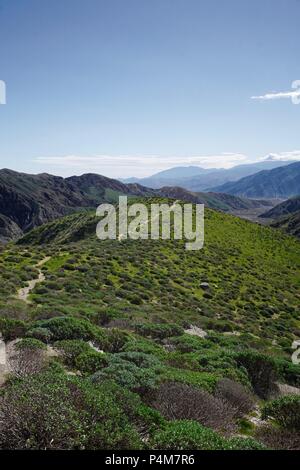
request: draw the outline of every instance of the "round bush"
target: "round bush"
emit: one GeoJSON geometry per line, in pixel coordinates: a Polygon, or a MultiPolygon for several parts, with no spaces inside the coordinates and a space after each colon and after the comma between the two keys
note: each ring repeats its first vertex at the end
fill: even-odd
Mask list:
{"type": "Polygon", "coordinates": [[[99,370],[102,369],[108,365],[108,361],[106,355],[93,350],[85,352],[76,357],[75,361],[75,365],[81,372],[90,373],[94,373],[99,370]]]}
{"type": "Polygon", "coordinates": [[[216,433],[208,428],[206,428],[194,421],[183,420],[181,421],[175,421],[168,423],[164,429],[155,434],[150,446],[154,449],[169,450],[223,450],[227,448],[226,441],[216,433]]]}
{"type": "Polygon", "coordinates": [[[51,331],[49,329],[40,327],[36,327],[38,328],[33,328],[28,331],[27,330],[26,336],[29,337],[35,338],[45,343],[49,343],[51,341],[52,335],[51,331]]]}

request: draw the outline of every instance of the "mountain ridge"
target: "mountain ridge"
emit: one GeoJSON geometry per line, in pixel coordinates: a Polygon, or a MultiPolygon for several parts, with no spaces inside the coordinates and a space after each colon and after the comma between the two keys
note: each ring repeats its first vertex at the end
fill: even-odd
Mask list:
{"type": "Polygon", "coordinates": [[[181,188],[164,188],[160,190],[154,190],[133,182],[127,185],[119,181],[100,175],[91,173],[65,178],[44,173],[36,175],[16,172],[12,170],[4,169],[0,171],[0,214],[1,218],[0,231],[0,241],[5,242],[17,238],[31,229],[79,210],[85,210],[96,207],[103,202],[115,203],[119,195],[126,195],[130,197],[143,197],[154,196],[175,197],[188,202],[203,203],[214,209],[229,211],[234,208],[245,208],[254,207],[252,202],[218,194],[191,193],[181,188]]]}
{"type": "Polygon", "coordinates": [[[253,198],[287,198],[295,196],[300,193],[300,162],[296,162],[286,166],[280,167],[270,170],[264,170],[256,174],[243,178],[236,182],[230,182],[214,188],[214,191],[219,192],[224,192],[232,195],[253,198]]]}
{"type": "Polygon", "coordinates": [[[143,178],[128,178],[119,180],[125,183],[135,182],[154,189],[158,189],[164,186],[179,186],[191,191],[199,192],[200,191],[213,191],[213,188],[231,181],[236,181],[243,177],[245,177],[259,172],[264,169],[268,170],[285,166],[294,162],[293,160],[289,161],[284,161],[271,159],[267,159],[263,161],[246,164],[237,165],[229,169],[204,169],[200,167],[201,173],[192,175],[188,177],[183,175],[174,177],[174,171],[179,168],[183,174],[183,169],[191,168],[192,167],[174,167],[155,174],[149,177],[143,178]]]}

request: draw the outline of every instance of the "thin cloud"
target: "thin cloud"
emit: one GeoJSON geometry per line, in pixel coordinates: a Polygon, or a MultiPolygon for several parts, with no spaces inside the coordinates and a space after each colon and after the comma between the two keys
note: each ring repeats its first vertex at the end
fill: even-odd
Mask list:
{"type": "Polygon", "coordinates": [[[191,156],[187,157],[181,156],[172,156],[164,157],[156,155],[108,155],[80,156],[76,155],[39,157],[35,158],[34,162],[43,168],[47,167],[56,168],[64,172],[64,174],[88,172],[95,172],[114,177],[129,177],[133,175],[140,177],[148,176],[159,171],[165,170],[175,166],[200,166],[204,168],[228,168],[247,161],[247,156],[239,153],[223,153],[218,155],[211,155],[191,156]]]}
{"type": "Polygon", "coordinates": [[[38,157],[34,159],[34,163],[44,172],[46,168],[53,173],[68,176],[76,174],[79,175],[85,173],[97,173],[114,178],[137,177],[145,177],[150,176],[160,171],[179,166],[197,166],[208,169],[211,168],[224,168],[228,169],[240,164],[253,163],[267,160],[280,161],[291,161],[300,160],[300,149],[288,152],[274,153],[268,154],[256,160],[240,153],[223,153],[215,155],[211,155],[191,156],[187,157],[181,156],[172,156],[164,157],[156,155],[105,155],[83,156],[76,155],[56,156],[38,157]]]}
{"type": "Polygon", "coordinates": [[[271,153],[269,154],[261,160],[278,161],[296,161],[300,160],[300,150],[293,150],[295,151],[276,153],[271,153]]]}
{"type": "Polygon", "coordinates": [[[300,98],[300,81],[296,81],[292,83],[292,90],[287,91],[283,92],[273,92],[258,96],[252,96],[251,99],[254,100],[266,101],[275,100],[286,99],[290,99],[297,104],[300,98]]]}

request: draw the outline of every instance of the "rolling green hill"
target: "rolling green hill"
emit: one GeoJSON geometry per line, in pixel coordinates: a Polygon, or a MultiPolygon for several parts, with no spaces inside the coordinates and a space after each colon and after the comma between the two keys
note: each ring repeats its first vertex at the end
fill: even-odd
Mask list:
{"type": "Polygon", "coordinates": [[[294,240],[270,228],[263,227],[225,214],[206,209],[204,249],[197,252],[186,252],[183,241],[98,241],[95,232],[97,220],[93,213],[77,213],[35,229],[18,242],[20,253],[27,248],[37,256],[40,251],[51,254],[51,262],[45,265],[46,281],[41,289],[44,293],[37,291],[32,296],[33,306],[40,304],[63,314],[69,314],[75,310],[85,315],[92,314],[94,309],[110,307],[117,310],[120,317],[126,316],[129,308],[131,318],[156,319],[160,321],[192,321],[205,328],[252,333],[270,343],[276,338],[288,345],[297,334],[300,326],[297,311],[299,280],[299,244],[294,240]],[[208,282],[211,288],[206,292],[200,288],[201,282],[208,282]]]}
{"type": "Polygon", "coordinates": [[[74,212],[95,208],[103,202],[115,203],[120,195],[125,195],[129,197],[149,197],[153,196],[172,197],[191,202],[205,203],[208,207],[226,211],[230,211],[238,208],[243,209],[264,206],[263,202],[255,201],[250,201],[232,196],[219,194],[192,193],[180,188],[164,188],[160,190],[153,190],[135,183],[126,185],[119,181],[96,174],[86,174],[65,178],[45,174],[31,175],[4,169],[0,171],[0,243],[18,239],[23,234],[34,228],[74,212]]]}
{"type": "MultiPolygon", "coordinates": [[[[99,241],[94,231],[98,221],[93,212],[78,213],[62,218],[31,231],[16,244],[8,244],[0,253],[1,281],[0,288],[0,330],[6,343],[16,338],[23,338],[20,344],[23,372],[19,380],[5,383],[2,394],[1,413],[7,414],[10,425],[0,435],[0,448],[13,448],[17,445],[28,445],[28,432],[31,437],[30,448],[61,448],[75,448],[106,449],[111,445],[115,449],[179,449],[183,446],[192,449],[252,449],[297,447],[297,431],[286,432],[266,419],[262,428],[252,423],[251,419],[272,413],[274,406],[272,399],[278,392],[278,381],[288,387],[300,387],[300,367],[291,364],[292,342],[300,336],[299,302],[300,272],[300,246],[297,240],[271,228],[258,225],[214,210],[205,209],[205,244],[203,250],[190,252],[185,250],[184,241],[164,240],[113,240],[99,241]],[[54,352],[41,369],[36,370],[36,362],[44,350],[54,352]],[[35,415],[41,412],[45,426],[36,430],[35,415]],[[32,286],[28,296],[19,289],[32,286]],[[19,426],[26,419],[26,434],[19,426]],[[13,419],[17,412],[20,422],[13,419]]],[[[150,197],[147,204],[163,201],[150,197]]],[[[291,405],[298,406],[296,397],[291,405]]]]}

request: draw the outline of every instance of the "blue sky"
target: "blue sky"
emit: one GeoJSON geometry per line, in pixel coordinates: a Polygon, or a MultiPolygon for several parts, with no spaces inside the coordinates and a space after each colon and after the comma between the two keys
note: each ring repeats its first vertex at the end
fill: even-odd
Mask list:
{"type": "Polygon", "coordinates": [[[197,164],[208,167],[221,167],[259,159],[271,153],[277,158],[300,157],[299,127],[300,121],[300,106],[293,105],[291,99],[276,93],[290,92],[292,82],[300,78],[299,38],[300,0],[41,0],[0,0],[0,79],[6,83],[7,105],[0,105],[0,166],[33,173],[42,172],[64,175],[79,174],[91,171],[114,177],[144,176],[175,165],[197,164]]]}

